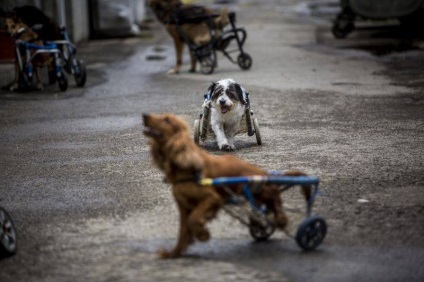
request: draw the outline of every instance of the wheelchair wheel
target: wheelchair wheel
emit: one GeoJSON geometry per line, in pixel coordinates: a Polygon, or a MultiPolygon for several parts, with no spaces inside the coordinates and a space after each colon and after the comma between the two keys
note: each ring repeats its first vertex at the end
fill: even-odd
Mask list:
{"type": "Polygon", "coordinates": [[[240,53],[237,59],[238,64],[241,69],[246,70],[250,69],[250,68],[252,64],[252,59],[250,55],[246,53],[240,53]]]}
{"type": "Polygon", "coordinates": [[[203,56],[199,58],[201,69],[202,74],[212,74],[215,68],[216,64],[216,55],[215,51],[212,50],[210,54],[208,55],[203,56]]]}
{"type": "Polygon", "coordinates": [[[199,130],[200,134],[200,138],[203,143],[206,139],[207,138],[210,125],[210,118],[211,110],[208,106],[203,109],[203,113],[200,118],[200,128],[199,130]]]}
{"type": "Polygon", "coordinates": [[[324,239],[326,235],[327,229],[327,225],[325,221],[322,217],[318,216],[313,216],[304,220],[299,227],[295,238],[297,243],[303,250],[308,251],[313,250],[321,244],[324,239]]]}
{"type": "Polygon", "coordinates": [[[12,255],[16,253],[17,247],[17,236],[16,232],[15,227],[11,218],[5,210],[0,207],[0,257],[7,257],[12,255]]]}
{"type": "Polygon", "coordinates": [[[264,241],[268,240],[270,236],[274,233],[275,229],[275,226],[269,222],[268,221],[265,227],[253,220],[250,220],[249,229],[251,236],[257,241],[264,241]]]}
{"type": "Polygon", "coordinates": [[[199,144],[200,130],[200,122],[197,118],[196,120],[195,118],[193,130],[194,132],[194,142],[197,144],[199,144]]]}
{"type": "Polygon", "coordinates": [[[65,73],[64,74],[63,70],[57,78],[57,82],[58,80],[59,87],[61,91],[66,91],[68,87],[68,79],[65,73]]]}
{"type": "Polygon", "coordinates": [[[257,118],[255,118],[253,119],[253,123],[256,139],[258,145],[262,145],[262,143],[259,127],[257,118]]]}
{"type": "Polygon", "coordinates": [[[332,32],[335,38],[341,39],[346,38],[348,34],[352,32],[355,28],[354,22],[352,16],[346,15],[347,14],[343,14],[338,16],[334,23],[332,28],[332,32]]]}
{"type": "Polygon", "coordinates": [[[74,69],[74,78],[77,86],[82,87],[85,85],[86,81],[86,68],[85,64],[82,60],[78,60],[77,63],[77,65],[73,67],[74,69]]]}

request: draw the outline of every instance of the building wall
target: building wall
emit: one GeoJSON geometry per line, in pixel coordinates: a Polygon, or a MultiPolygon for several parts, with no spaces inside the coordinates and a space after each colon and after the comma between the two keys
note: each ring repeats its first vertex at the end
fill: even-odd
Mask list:
{"type": "Polygon", "coordinates": [[[49,17],[50,17],[60,25],[65,25],[74,43],[77,43],[89,39],[89,20],[90,14],[87,0],[15,0],[0,0],[0,8],[6,11],[10,11],[15,7],[26,5],[33,5],[40,9],[49,17]]]}
{"type": "Polygon", "coordinates": [[[74,42],[77,43],[83,41],[88,40],[89,36],[90,36],[89,31],[89,14],[88,1],[84,0],[71,0],[71,20],[70,20],[72,27],[72,37],[74,42]]]}
{"type": "MultiPolygon", "coordinates": [[[[65,25],[72,41],[76,43],[87,40],[94,34],[90,34],[90,19],[96,23],[100,23],[98,15],[105,11],[94,11],[89,7],[96,9],[100,7],[99,3],[109,3],[126,6],[130,13],[128,19],[130,26],[135,27],[146,19],[146,0],[60,0],[0,0],[0,9],[7,11],[11,11],[15,6],[31,5],[35,6],[42,10],[46,15],[50,17],[60,25],[65,25]],[[93,16],[97,14],[97,18],[93,16]]],[[[132,29],[127,34],[123,33],[123,36],[127,35],[129,36],[138,34],[132,29]]],[[[119,28],[119,26],[113,25],[114,28],[119,28]]]]}

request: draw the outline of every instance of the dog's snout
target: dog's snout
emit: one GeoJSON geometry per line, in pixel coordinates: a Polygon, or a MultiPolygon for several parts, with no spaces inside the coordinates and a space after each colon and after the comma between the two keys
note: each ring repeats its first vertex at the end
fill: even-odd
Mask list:
{"type": "Polygon", "coordinates": [[[219,101],[220,105],[225,105],[226,101],[225,99],[220,99],[219,101]]]}
{"type": "Polygon", "coordinates": [[[149,118],[149,115],[147,114],[143,114],[142,113],[143,123],[146,124],[149,118]]]}

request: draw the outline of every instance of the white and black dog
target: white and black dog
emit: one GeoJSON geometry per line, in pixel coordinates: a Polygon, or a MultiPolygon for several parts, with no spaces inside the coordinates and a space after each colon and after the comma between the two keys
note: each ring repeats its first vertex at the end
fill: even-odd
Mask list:
{"type": "Polygon", "coordinates": [[[248,92],[231,78],[220,80],[211,84],[206,95],[203,107],[209,107],[211,110],[210,114],[211,128],[214,133],[220,150],[235,150],[234,142],[234,138],[236,134],[246,131],[245,111],[248,106],[248,92]]]}

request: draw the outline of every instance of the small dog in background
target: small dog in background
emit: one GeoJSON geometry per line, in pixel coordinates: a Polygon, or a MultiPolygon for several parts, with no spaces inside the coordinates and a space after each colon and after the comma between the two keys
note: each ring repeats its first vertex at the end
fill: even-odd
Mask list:
{"type": "MultiPolygon", "coordinates": [[[[10,36],[14,40],[20,40],[43,46],[43,42],[34,31],[33,31],[24,23],[18,18],[5,18],[5,25],[10,36]]],[[[50,66],[53,58],[47,54],[38,54],[32,61],[35,71],[36,83],[36,87],[39,91],[43,89],[43,85],[40,78],[39,72],[39,68],[46,66],[50,66]]],[[[13,83],[9,88],[9,90],[14,91],[19,88],[19,63],[16,57],[15,64],[15,78],[13,83]]],[[[25,50],[20,50],[22,58],[25,63],[26,60],[26,54],[25,50]]],[[[29,55],[31,55],[36,51],[31,50],[29,55]]]]}
{"type": "MultiPolygon", "coordinates": [[[[180,217],[180,223],[178,240],[176,246],[170,251],[162,251],[160,254],[162,258],[174,258],[180,256],[196,239],[200,241],[207,241],[211,236],[205,224],[213,219],[221,208],[231,196],[223,187],[207,186],[199,186],[198,181],[202,178],[209,178],[238,176],[269,175],[266,171],[256,166],[231,155],[215,156],[210,154],[196,145],[191,137],[188,125],[183,119],[171,114],[158,115],[146,114],[143,116],[144,126],[144,133],[149,139],[150,151],[155,165],[165,173],[166,181],[172,185],[172,192],[178,208],[180,217]]],[[[265,205],[273,214],[273,220],[276,227],[284,229],[288,222],[287,218],[283,210],[279,186],[275,185],[266,185],[254,193],[253,196],[258,206],[265,205]]],[[[242,194],[244,184],[227,186],[236,194],[242,194]]],[[[310,199],[311,187],[305,186],[302,191],[306,199],[310,199]]],[[[299,171],[290,171],[283,174],[289,176],[306,175],[299,171]]]]}
{"type": "Polygon", "coordinates": [[[211,111],[211,128],[215,136],[220,150],[235,150],[234,140],[234,136],[246,130],[245,111],[247,104],[247,91],[239,84],[232,79],[228,78],[217,81],[211,84],[207,91],[208,99],[205,100],[203,107],[210,107],[211,111]]]}
{"type": "MultiPolygon", "coordinates": [[[[181,0],[147,0],[148,5],[152,10],[158,20],[164,25],[174,42],[176,54],[176,65],[167,72],[170,74],[178,74],[182,65],[183,47],[186,44],[180,34],[177,28],[177,23],[175,17],[192,18],[203,16],[214,15],[214,12],[202,6],[186,5],[181,2],[181,0]]],[[[208,43],[211,39],[208,24],[204,21],[185,23],[180,25],[180,29],[193,44],[197,45],[202,45],[208,43]]],[[[215,17],[213,21],[215,29],[214,32],[215,36],[218,36],[222,30],[229,22],[227,11],[227,9],[222,9],[219,16],[215,17]]],[[[195,72],[197,61],[194,55],[190,52],[191,65],[190,72],[195,72]]]]}
{"type": "Polygon", "coordinates": [[[40,39],[44,41],[63,40],[60,26],[52,19],[47,16],[43,11],[34,6],[28,5],[13,8],[12,17],[18,18],[35,32],[37,33],[40,39]]]}

